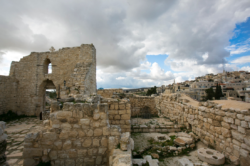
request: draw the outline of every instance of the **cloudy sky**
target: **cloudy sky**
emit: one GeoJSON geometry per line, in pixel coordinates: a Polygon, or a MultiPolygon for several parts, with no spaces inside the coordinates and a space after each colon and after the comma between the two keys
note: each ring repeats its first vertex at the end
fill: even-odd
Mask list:
{"type": "Polygon", "coordinates": [[[250,0],[244,0],[165,0],[85,0],[45,0],[41,1],[19,0],[0,0],[0,75],[8,75],[11,61],[16,61],[32,52],[39,52],[48,51],[51,46],[57,48],[77,46],[93,43],[97,50],[97,87],[110,88],[132,88],[164,85],[172,83],[175,78],[177,82],[194,79],[194,77],[210,73],[221,73],[224,67],[227,71],[238,70],[245,70],[250,71],[250,0]]]}

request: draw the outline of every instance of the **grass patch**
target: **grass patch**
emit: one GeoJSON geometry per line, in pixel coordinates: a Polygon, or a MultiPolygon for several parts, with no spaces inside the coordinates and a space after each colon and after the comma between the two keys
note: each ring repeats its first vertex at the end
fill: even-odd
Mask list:
{"type": "Polygon", "coordinates": [[[10,110],[8,112],[1,115],[0,117],[0,121],[10,122],[11,121],[19,120],[23,118],[31,117],[35,117],[37,116],[32,116],[22,115],[18,115],[10,110]]]}

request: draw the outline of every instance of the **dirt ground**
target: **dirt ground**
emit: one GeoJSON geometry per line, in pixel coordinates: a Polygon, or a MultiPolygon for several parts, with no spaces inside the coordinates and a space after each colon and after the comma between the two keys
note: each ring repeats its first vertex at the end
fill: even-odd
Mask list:
{"type": "Polygon", "coordinates": [[[242,102],[244,101],[229,100],[214,100],[213,102],[217,103],[222,105],[222,108],[231,108],[243,110],[247,110],[250,109],[250,103],[242,102]]]}
{"type": "Polygon", "coordinates": [[[26,134],[32,132],[39,130],[42,126],[42,121],[36,118],[22,118],[22,119],[9,122],[6,123],[6,127],[5,131],[8,136],[7,139],[7,148],[6,153],[7,161],[10,166],[21,166],[23,165],[23,161],[22,156],[24,146],[23,145],[26,134]]]}
{"type": "MultiPolygon", "coordinates": [[[[190,160],[193,164],[200,165],[198,164],[202,165],[203,164],[204,166],[207,165],[212,166],[200,160],[199,159],[197,155],[197,151],[199,148],[208,147],[200,141],[196,143],[196,146],[197,148],[189,153],[189,155],[172,157],[165,158],[164,161],[159,161],[159,166],[176,166],[176,161],[181,158],[186,158],[190,160]]],[[[177,135],[177,133],[170,133],[166,134],[156,133],[132,133],[131,136],[132,137],[134,141],[134,145],[136,150],[140,150],[150,145],[151,144],[147,141],[151,138],[162,135],[172,136],[173,135],[177,135]]],[[[226,164],[223,166],[230,166],[232,165],[226,164]]]]}

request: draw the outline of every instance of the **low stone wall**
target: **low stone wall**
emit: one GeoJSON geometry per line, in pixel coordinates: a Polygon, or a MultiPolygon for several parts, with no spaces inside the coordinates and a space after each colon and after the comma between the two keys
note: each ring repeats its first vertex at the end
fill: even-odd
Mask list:
{"type": "Polygon", "coordinates": [[[160,110],[161,114],[170,118],[170,119],[178,121],[178,124],[184,124],[187,128],[191,128],[194,133],[197,134],[201,141],[206,144],[213,146],[217,150],[225,154],[226,157],[230,159],[233,163],[238,164],[240,163],[241,166],[245,166],[250,165],[250,109],[246,110],[222,109],[222,106],[214,103],[206,104],[202,106],[193,106],[181,103],[177,94],[163,94],[156,98],[156,107],[160,110]]]}
{"type": "Polygon", "coordinates": [[[158,116],[158,111],[156,107],[155,101],[155,97],[138,96],[134,96],[129,98],[131,105],[131,115],[132,117],[141,116],[143,108],[148,107],[150,112],[151,116],[158,116]]]}
{"type": "Polygon", "coordinates": [[[119,125],[121,127],[121,131],[124,132],[130,132],[131,130],[131,120],[130,122],[131,116],[131,105],[127,102],[110,101],[109,103],[108,101],[108,106],[109,110],[108,112],[109,120],[110,124],[115,125],[119,125]]]}
{"type": "Polygon", "coordinates": [[[24,166],[30,166],[35,164],[39,161],[50,161],[54,166],[69,165],[73,166],[78,165],[94,165],[99,166],[108,165],[109,157],[109,152],[120,142],[121,130],[119,126],[109,125],[108,114],[108,104],[89,104],[79,103],[75,104],[65,102],[61,111],[54,103],[51,108],[50,119],[43,122],[45,127],[42,131],[34,133],[30,133],[26,135],[25,139],[23,155],[24,161],[24,166]]]}
{"type": "Polygon", "coordinates": [[[7,141],[6,140],[7,136],[8,135],[4,134],[5,127],[6,129],[5,122],[1,121],[0,121],[0,166],[7,166],[8,164],[6,162],[6,157],[5,153],[7,145],[7,141]]]}
{"type": "Polygon", "coordinates": [[[114,93],[123,93],[123,90],[121,89],[105,89],[101,90],[98,90],[97,93],[98,94],[102,96],[104,98],[111,98],[112,97],[114,93]]]}
{"type": "Polygon", "coordinates": [[[131,132],[149,133],[157,133],[172,132],[179,132],[181,131],[181,127],[183,127],[183,125],[166,126],[164,125],[159,126],[151,125],[147,126],[145,125],[138,125],[136,126],[132,126],[131,128],[131,132]]]}
{"type": "Polygon", "coordinates": [[[8,76],[0,76],[0,111],[0,115],[7,112],[7,111],[12,110],[13,112],[17,112],[17,108],[16,110],[18,103],[17,98],[18,82],[16,78],[8,76]]]}

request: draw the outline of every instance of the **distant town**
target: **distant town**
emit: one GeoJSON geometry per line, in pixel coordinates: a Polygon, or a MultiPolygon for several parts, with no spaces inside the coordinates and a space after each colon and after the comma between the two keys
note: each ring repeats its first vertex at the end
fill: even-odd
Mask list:
{"type": "Polygon", "coordinates": [[[175,93],[183,93],[198,101],[206,101],[208,96],[208,89],[213,89],[215,96],[216,92],[216,87],[220,87],[219,88],[222,95],[218,97],[220,98],[212,97],[212,99],[228,99],[247,102],[250,102],[250,72],[246,71],[240,71],[226,72],[224,69],[223,73],[219,73],[215,75],[211,73],[204,76],[200,76],[195,78],[195,80],[188,80],[184,82],[178,83],[173,82],[173,84],[163,85],[159,87],[155,87],[156,91],[155,93],[146,93],[153,88],[149,87],[133,89],[122,89],[126,93],[132,93],[144,96],[149,95],[156,96],[162,93],[168,94],[175,93]]]}

